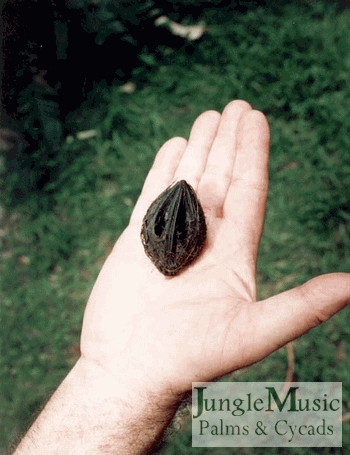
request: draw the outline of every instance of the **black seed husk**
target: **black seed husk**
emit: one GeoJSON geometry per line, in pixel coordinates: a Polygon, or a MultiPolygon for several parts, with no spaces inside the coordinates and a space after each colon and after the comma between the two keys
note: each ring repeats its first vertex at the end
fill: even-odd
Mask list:
{"type": "Polygon", "coordinates": [[[141,239],[146,253],[161,273],[167,276],[174,276],[181,272],[184,268],[196,259],[201,252],[205,243],[207,230],[204,212],[193,188],[184,179],[167,188],[163,193],[162,192],[150,206],[144,218],[141,233],[141,239]]]}

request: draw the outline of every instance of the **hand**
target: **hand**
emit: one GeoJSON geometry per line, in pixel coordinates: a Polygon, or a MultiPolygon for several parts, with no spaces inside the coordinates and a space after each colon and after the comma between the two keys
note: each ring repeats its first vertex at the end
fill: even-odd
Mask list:
{"type": "Polygon", "coordinates": [[[260,360],[276,349],[330,317],[350,302],[350,274],[337,273],[314,278],[302,286],[257,303],[255,276],[258,250],[263,224],[268,185],[268,161],[269,133],[266,118],[243,101],[228,103],[222,115],[213,111],[204,112],[194,123],[188,143],[183,138],[175,138],[167,142],[158,153],[128,226],[119,239],[103,267],[92,291],[84,317],[81,344],[81,357],[47,404],[16,450],[16,455],[69,453],[77,455],[81,453],[135,455],[147,453],[169,423],[183,395],[191,389],[192,382],[210,381],[220,376],[260,360]],[[140,237],[142,220],[151,202],[170,184],[183,178],[194,187],[205,211],[208,231],[207,243],[200,257],[177,276],[168,279],[158,271],[145,254],[140,237]]]}
{"type": "Polygon", "coordinates": [[[256,263],[263,226],[268,187],[268,167],[269,127],[263,114],[253,110],[245,101],[234,101],[227,105],[222,115],[214,111],[204,112],[194,123],[189,140],[174,137],[161,148],[150,171],[128,227],[119,239],[102,269],[88,303],[84,319],[81,348],[82,358],[100,365],[109,374],[128,385],[132,382],[155,391],[171,390],[180,394],[190,389],[193,381],[207,381],[261,360],[275,350],[333,315],[350,302],[350,275],[338,273],[318,277],[299,287],[260,302],[256,302],[256,263]],[[194,187],[205,211],[208,230],[207,243],[202,255],[178,276],[167,278],[162,275],[145,255],[140,238],[142,220],[151,202],[170,184],[183,178],[194,187]]]}

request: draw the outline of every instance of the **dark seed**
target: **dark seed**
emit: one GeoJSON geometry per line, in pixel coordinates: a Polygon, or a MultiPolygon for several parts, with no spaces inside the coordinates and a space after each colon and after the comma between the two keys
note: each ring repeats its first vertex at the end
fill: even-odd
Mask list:
{"type": "Polygon", "coordinates": [[[142,242],[146,253],[161,273],[167,276],[173,276],[178,274],[188,265],[195,260],[202,250],[206,239],[206,225],[204,212],[193,188],[185,180],[181,180],[168,188],[162,193],[158,197],[150,206],[144,218],[141,233],[142,242]]]}

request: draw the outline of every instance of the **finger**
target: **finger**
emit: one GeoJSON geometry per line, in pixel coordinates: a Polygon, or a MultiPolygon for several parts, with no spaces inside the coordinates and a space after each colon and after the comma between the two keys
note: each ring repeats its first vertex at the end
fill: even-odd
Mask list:
{"type": "Polygon", "coordinates": [[[350,303],[350,274],[342,273],[335,273],[317,277],[296,288],[272,297],[249,307],[254,314],[254,334],[252,334],[251,355],[262,358],[292,340],[300,336],[321,323],[327,320],[350,303]],[[259,339],[259,343],[255,343],[259,339]]]}
{"type": "Polygon", "coordinates": [[[236,158],[232,177],[224,205],[224,219],[228,226],[224,231],[230,236],[234,225],[235,238],[242,248],[247,248],[246,253],[255,260],[257,256],[259,244],[263,227],[268,187],[269,129],[265,116],[259,111],[252,110],[244,112],[240,119],[237,134],[237,147],[236,158]]]}
{"type": "Polygon", "coordinates": [[[204,210],[208,213],[213,212],[215,216],[222,216],[222,208],[231,179],[236,156],[237,129],[239,120],[243,113],[252,109],[250,105],[246,102],[241,100],[236,100],[229,103],[225,108],[222,114],[218,130],[207,160],[204,172],[201,178],[198,191],[204,210]]]}
{"type": "Polygon", "coordinates": [[[206,111],[197,118],[192,127],[189,139],[188,144],[179,164],[174,176],[174,181],[184,179],[196,189],[205,167],[208,155],[216,135],[218,126],[219,126],[221,115],[215,111],[206,111]]]}
{"type": "Polygon", "coordinates": [[[171,184],[174,179],[174,174],[176,170],[187,145],[187,141],[183,138],[179,137],[174,137],[166,142],[160,149],[157,154],[145,181],[141,194],[135,206],[130,222],[133,223],[141,223],[144,216],[149,206],[159,195],[163,191],[171,184]]]}

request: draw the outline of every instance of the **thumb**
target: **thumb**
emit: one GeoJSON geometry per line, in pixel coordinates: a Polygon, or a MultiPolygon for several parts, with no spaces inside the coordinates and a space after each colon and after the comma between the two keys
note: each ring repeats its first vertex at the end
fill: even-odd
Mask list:
{"type": "Polygon", "coordinates": [[[264,358],[263,351],[270,353],[294,339],[300,336],[321,323],[326,321],[331,318],[334,314],[343,309],[350,303],[350,274],[344,273],[333,273],[314,278],[300,286],[277,295],[260,302],[259,309],[259,315],[254,315],[260,320],[257,326],[262,327],[264,332],[261,336],[262,344],[259,349],[260,353],[264,358]],[[269,321],[267,325],[265,321],[269,321]]]}

